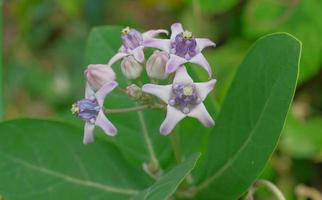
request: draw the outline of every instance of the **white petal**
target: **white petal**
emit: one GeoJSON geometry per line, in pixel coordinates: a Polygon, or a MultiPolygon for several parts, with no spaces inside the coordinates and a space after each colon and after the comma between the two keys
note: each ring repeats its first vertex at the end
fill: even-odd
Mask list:
{"type": "Polygon", "coordinates": [[[200,52],[205,48],[211,46],[215,47],[216,45],[215,43],[210,40],[206,38],[196,38],[197,47],[200,52]]]}
{"type": "Polygon", "coordinates": [[[173,40],[174,40],[176,36],[180,33],[184,31],[181,23],[175,23],[171,25],[171,35],[170,39],[173,40]]]}
{"type": "Polygon", "coordinates": [[[112,81],[105,83],[95,94],[95,96],[97,100],[99,105],[102,107],[104,102],[105,96],[109,93],[115,88],[119,85],[118,84],[116,81],[112,81]]]}
{"type": "Polygon", "coordinates": [[[216,81],[217,80],[213,79],[207,82],[203,82],[195,83],[196,88],[198,92],[199,96],[202,100],[202,102],[213,89],[215,85],[216,81]]]}
{"type": "Polygon", "coordinates": [[[86,82],[85,91],[85,98],[89,98],[95,95],[95,93],[91,87],[88,82],[86,82]]]}
{"type": "Polygon", "coordinates": [[[108,135],[111,136],[115,136],[117,134],[117,130],[115,126],[107,119],[103,112],[104,111],[100,111],[97,117],[97,119],[95,123],[98,126],[108,135]]]}
{"type": "Polygon", "coordinates": [[[182,112],[177,109],[173,107],[168,105],[167,108],[167,112],[165,120],[163,122],[160,127],[160,133],[163,135],[167,135],[173,130],[177,123],[181,121],[182,119],[186,117],[186,115],[182,113],[182,112]]]}
{"type": "Polygon", "coordinates": [[[128,56],[128,54],[124,52],[120,52],[116,53],[108,62],[107,65],[110,67],[116,62],[126,56],[128,56]]]}
{"type": "Polygon", "coordinates": [[[133,57],[138,61],[138,62],[143,63],[145,59],[144,56],[143,48],[145,47],[142,46],[140,46],[132,50],[133,57]]]}
{"type": "Polygon", "coordinates": [[[166,103],[168,103],[168,101],[170,98],[172,87],[172,85],[160,85],[150,84],[146,84],[142,86],[142,91],[156,96],[160,98],[160,99],[166,103]]]}
{"type": "Polygon", "coordinates": [[[156,39],[152,38],[154,39],[147,39],[143,41],[142,45],[146,47],[150,47],[159,49],[165,51],[169,53],[170,52],[171,44],[169,39],[156,39]]]}
{"type": "Polygon", "coordinates": [[[175,72],[179,67],[180,69],[180,66],[189,61],[187,61],[187,60],[181,57],[174,54],[170,54],[170,57],[166,65],[166,73],[171,73],[175,72]]]}
{"type": "Polygon", "coordinates": [[[93,132],[95,127],[95,125],[88,122],[85,123],[84,132],[83,143],[85,144],[89,144],[93,142],[94,140],[93,132]]]}
{"type": "Polygon", "coordinates": [[[188,116],[198,119],[205,127],[211,127],[213,126],[215,122],[214,121],[206,109],[203,103],[201,103],[198,105],[189,112],[191,113],[188,113],[188,116]]]}
{"type": "Polygon", "coordinates": [[[202,53],[199,53],[189,60],[192,63],[197,64],[199,65],[207,71],[209,78],[212,76],[212,70],[208,62],[205,57],[204,57],[202,53]]]}
{"type": "Polygon", "coordinates": [[[147,31],[142,34],[143,39],[153,38],[154,37],[161,33],[166,33],[164,34],[168,35],[168,31],[164,29],[157,29],[155,30],[151,30],[147,31]]]}
{"type": "Polygon", "coordinates": [[[193,81],[191,77],[189,75],[187,71],[185,66],[180,67],[178,70],[177,70],[174,78],[173,83],[180,83],[184,84],[193,83],[193,81]]]}

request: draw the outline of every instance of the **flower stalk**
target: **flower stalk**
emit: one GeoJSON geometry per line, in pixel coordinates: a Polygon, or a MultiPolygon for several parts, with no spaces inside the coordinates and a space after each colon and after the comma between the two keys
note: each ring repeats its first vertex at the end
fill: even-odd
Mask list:
{"type": "Polygon", "coordinates": [[[286,199],[282,193],[277,187],[277,186],[270,182],[271,181],[263,180],[257,180],[251,187],[248,192],[247,197],[246,195],[246,200],[254,200],[254,194],[259,187],[264,187],[266,188],[274,194],[277,200],[286,200],[286,199]]]}

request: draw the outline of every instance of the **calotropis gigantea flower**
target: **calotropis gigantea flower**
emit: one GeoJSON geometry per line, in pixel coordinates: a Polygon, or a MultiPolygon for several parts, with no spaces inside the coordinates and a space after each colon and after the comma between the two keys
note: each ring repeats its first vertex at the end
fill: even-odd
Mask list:
{"type": "Polygon", "coordinates": [[[121,35],[122,41],[122,45],[119,50],[119,52],[114,55],[108,62],[108,66],[111,66],[116,62],[124,57],[132,55],[138,62],[143,63],[145,59],[143,50],[144,48],[143,44],[146,39],[150,39],[161,33],[169,34],[168,33],[168,31],[163,29],[152,30],[146,31],[148,32],[141,33],[135,29],[127,27],[122,30],[122,37],[121,35]]]}
{"type": "Polygon", "coordinates": [[[94,140],[93,133],[95,126],[99,126],[106,134],[110,136],[114,136],[117,134],[117,130],[113,124],[107,119],[102,108],[104,102],[105,96],[109,93],[115,88],[117,87],[118,83],[114,81],[110,81],[106,83],[95,93],[87,82],[86,87],[85,98],[74,103],[71,110],[74,115],[79,118],[85,121],[84,134],[83,143],[86,144],[92,143],[94,140]]]}
{"type": "Polygon", "coordinates": [[[158,39],[154,38],[148,39],[143,42],[143,45],[147,47],[151,47],[160,49],[169,53],[169,59],[166,66],[166,72],[171,73],[177,70],[179,67],[188,62],[198,64],[207,71],[210,78],[212,74],[211,67],[206,59],[201,52],[205,47],[214,46],[216,45],[210,40],[206,38],[194,38],[191,32],[184,30],[180,23],[174,23],[171,27],[171,35],[170,39],[158,39]]]}
{"type": "Polygon", "coordinates": [[[161,134],[166,135],[170,133],[179,121],[188,116],[198,119],[204,126],[209,127],[214,126],[214,121],[206,109],[203,103],[204,100],[212,89],[213,89],[216,82],[215,79],[205,82],[194,83],[190,76],[188,74],[184,65],[177,70],[172,85],[165,85],[145,84],[142,88],[143,92],[149,93],[158,97],[166,103],[167,103],[167,113],[165,119],[161,125],[160,130],[161,134]]]}
{"type": "Polygon", "coordinates": [[[117,78],[116,77],[115,73],[111,67],[104,64],[90,64],[85,71],[85,75],[88,83],[91,87],[92,89],[96,91],[100,89],[106,82],[113,81],[117,78]]]}

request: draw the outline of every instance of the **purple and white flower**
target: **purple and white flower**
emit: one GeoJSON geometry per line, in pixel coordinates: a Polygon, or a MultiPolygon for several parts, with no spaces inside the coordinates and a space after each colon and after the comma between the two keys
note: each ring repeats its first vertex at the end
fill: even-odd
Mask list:
{"type": "Polygon", "coordinates": [[[106,83],[95,93],[87,82],[85,92],[85,98],[74,103],[71,110],[74,115],[79,118],[85,121],[84,135],[83,142],[85,144],[93,143],[94,139],[93,133],[95,126],[99,126],[106,134],[110,136],[114,136],[117,134],[117,130],[113,124],[107,119],[102,108],[103,106],[104,100],[107,94],[109,94],[112,90],[118,86],[118,83],[114,81],[110,81],[106,83]]]}
{"type": "Polygon", "coordinates": [[[144,51],[143,53],[144,46],[143,44],[145,40],[150,39],[161,33],[169,34],[168,33],[168,31],[163,29],[152,30],[142,33],[141,33],[135,29],[127,27],[122,30],[122,34],[121,38],[122,40],[122,45],[117,53],[109,60],[108,65],[108,66],[112,66],[114,63],[123,58],[127,56],[133,56],[138,62],[143,63],[145,59],[144,56],[144,51]]]}
{"type": "Polygon", "coordinates": [[[203,102],[207,96],[214,87],[217,80],[213,79],[207,82],[203,82],[195,83],[193,81],[187,72],[185,66],[181,66],[177,71],[174,79],[172,85],[165,85],[145,84],[142,88],[143,92],[149,93],[158,97],[166,103],[167,103],[167,113],[165,119],[161,125],[160,130],[161,134],[167,135],[173,130],[177,123],[181,121],[184,117],[192,117],[197,119],[206,127],[210,127],[214,125],[214,121],[204,106],[203,102]]]}
{"type": "Polygon", "coordinates": [[[206,38],[194,38],[191,32],[183,29],[181,23],[174,23],[171,27],[171,35],[170,39],[157,39],[153,38],[144,40],[143,46],[156,48],[160,49],[169,53],[169,59],[166,66],[166,72],[171,73],[177,70],[179,67],[188,62],[200,65],[204,70],[205,68],[210,78],[212,74],[211,67],[206,59],[201,52],[205,48],[211,46],[215,46],[215,44],[210,40],[206,38]]]}

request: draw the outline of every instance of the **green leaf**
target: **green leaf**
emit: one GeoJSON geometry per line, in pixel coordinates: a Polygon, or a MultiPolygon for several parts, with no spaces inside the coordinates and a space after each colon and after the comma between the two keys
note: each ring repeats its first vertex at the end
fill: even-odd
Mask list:
{"type": "MultiPolygon", "coordinates": [[[[118,135],[114,138],[106,138],[118,146],[126,158],[136,165],[142,165],[143,162],[148,162],[151,160],[150,151],[148,150],[145,138],[143,134],[143,128],[140,122],[138,113],[134,112],[135,113],[130,113],[112,114],[108,115],[109,119],[115,124],[118,129],[118,135]]],[[[121,45],[120,35],[122,27],[114,26],[101,26],[93,29],[89,36],[86,51],[86,63],[89,64],[106,63],[117,52],[121,45]]],[[[158,126],[162,121],[164,117],[162,113],[154,110],[143,111],[144,116],[143,120],[147,127],[149,139],[156,154],[159,160],[166,162],[171,155],[171,150],[169,140],[169,138],[160,135],[158,126]]],[[[123,93],[116,90],[107,96],[105,106],[108,108],[123,108],[136,106],[133,101],[123,93]]],[[[116,73],[118,82],[123,89],[131,83],[124,77],[120,69],[120,62],[113,65],[113,68],[116,73]]]]}
{"type": "Polygon", "coordinates": [[[34,199],[127,199],[135,194],[140,190],[147,187],[151,182],[145,173],[141,170],[136,169],[126,161],[114,144],[98,140],[94,144],[88,145],[82,145],[82,136],[83,130],[79,128],[59,122],[41,120],[21,119],[17,120],[4,122],[0,124],[0,181],[0,194],[6,199],[25,200],[34,199]]]}
{"type": "Polygon", "coordinates": [[[294,94],[298,72],[298,66],[301,48],[300,42],[289,34],[281,33],[269,35],[258,40],[251,49],[239,68],[232,83],[225,100],[219,116],[217,120],[217,124],[209,138],[208,153],[205,158],[204,169],[206,175],[199,187],[201,191],[200,196],[202,199],[223,200],[237,199],[251,184],[259,175],[273,151],[279,138],[290,105],[294,94]]]}
{"type": "Polygon", "coordinates": [[[176,190],[180,184],[184,179],[191,171],[195,166],[197,161],[200,157],[200,153],[191,156],[182,163],[177,166],[163,176],[154,184],[150,187],[133,198],[131,199],[134,200],[162,200],[169,199],[170,197],[176,190]]]}
{"type": "Polygon", "coordinates": [[[322,59],[321,55],[322,47],[322,43],[315,41],[319,41],[322,34],[322,19],[320,15],[322,8],[322,1],[318,0],[281,2],[280,0],[251,0],[246,5],[243,19],[244,25],[244,32],[246,36],[256,38],[264,34],[270,33],[273,31],[285,31],[290,33],[299,38],[303,43],[303,54],[301,61],[299,83],[301,83],[307,80],[316,74],[321,68],[322,59]]]}

